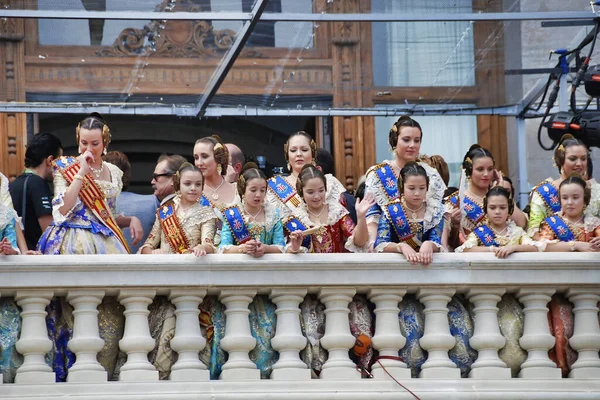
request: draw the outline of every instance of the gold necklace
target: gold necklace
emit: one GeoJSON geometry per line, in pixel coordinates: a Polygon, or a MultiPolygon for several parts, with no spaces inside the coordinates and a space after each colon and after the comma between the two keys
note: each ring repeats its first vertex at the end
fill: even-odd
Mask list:
{"type": "Polygon", "coordinates": [[[498,236],[504,236],[506,234],[508,227],[508,225],[503,229],[499,231],[498,231],[495,229],[490,225],[490,227],[494,233],[498,236]]]}
{"type": "Polygon", "coordinates": [[[317,219],[320,223],[320,218],[322,214],[326,207],[326,205],[324,204],[321,209],[321,211],[317,214],[318,213],[314,213],[310,210],[311,209],[307,207],[308,212],[312,215],[317,218],[317,219]]]}
{"type": "Polygon", "coordinates": [[[219,199],[219,195],[217,192],[222,186],[225,182],[225,180],[222,176],[222,180],[220,184],[215,188],[213,188],[206,183],[205,182],[205,186],[211,190],[213,192],[211,196],[213,200],[217,200],[219,199]]]}
{"type": "Polygon", "coordinates": [[[247,210],[246,206],[244,206],[244,210],[252,219],[256,221],[256,220],[258,216],[262,210],[262,207],[259,207],[259,209],[257,213],[253,214],[247,210]]]}
{"type": "Polygon", "coordinates": [[[407,204],[405,199],[403,197],[403,204],[407,210],[409,210],[411,213],[411,219],[415,220],[418,219],[418,212],[421,211],[426,203],[424,202],[422,202],[421,206],[416,210],[411,209],[407,204]]]}
{"type": "Polygon", "coordinates": [[[577,220],[573,222],[574,221],[571,221],[565,214],[565,217],[570,224],[575,225],[579,224],[582,220],[583,219],[583,215],[577,220]]]}
{"type": "Polygon", "coordinates": [[[93,172],[97,179],[98,178],[99,178],[102,173],[104,169],[104,162],[102,162],[101,167],[98,169],[93,168],[90,164],[89,167],[89,169],[93,172]]]}

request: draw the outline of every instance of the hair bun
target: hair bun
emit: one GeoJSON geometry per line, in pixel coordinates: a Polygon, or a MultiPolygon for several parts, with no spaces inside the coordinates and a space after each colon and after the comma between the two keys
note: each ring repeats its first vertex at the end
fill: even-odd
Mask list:
{"type": "Polygon", "coordinates": [[[252,162],[247,162],[243,167],[242,172],[246,171],[250,169],[259,169],[258,165],[256,163],[252,162]]]}
{"type": "Polygon", "coordinates": [[[477,143],[473,144],[472,144],[469,149],[467,153],[469,153],[476,149],[481,148],[483,147],[477,143]]]}
{"type": "Polygon", "coordinates": [[[560,143],[564,142],[566,140],[571,139],[575,139],[575,138],[572,134],[568,133],[563,135],[562,135],[559,142],[560,143]]]}

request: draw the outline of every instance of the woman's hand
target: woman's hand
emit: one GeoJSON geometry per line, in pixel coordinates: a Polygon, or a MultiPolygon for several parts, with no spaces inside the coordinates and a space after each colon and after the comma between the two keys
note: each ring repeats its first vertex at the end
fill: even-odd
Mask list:
{"type": "Polygon", "coordinates": [[[600,237],[594,237],[596,238],[592,238],[589,243],[591,244],[591,249],[592,247],[593,251],[599,251],[600,249],[600,237]]]}
{"type": "Polygon", "coordinates": [[[192,251],[194,255],[194,256],[198,257],[201,256],[205,256],[207,253],[204,247],[204,245],[200,244],[198,244],[198,245],[194,247],[192,251]]]}
{"type": "Polygon", "coordinates": [[[424,266],[428,265],[432,262],[433,258],[433,243],[430,241],[425,241],[421,246],[419,251],[420,261],[424,266]]]}
{"type": "Polygon", "coordinates": [[[239,246],[242,253],[253,255],[256,252],[257,242],[253,239],[244,243],[239,246]]]}
{"type": "Polygon", "coordinates": [[[508,245],[507,246],[497,247],[493,249],[494,252],[496,257],[501,259],[505,258],[516,250],[514,245],[508,245]]]}
{"type": "Polygon", "coordinates": [[[598,247],[596,246],[591,242],[581,242],[577,241],[574,246],[575,250],[575,251],[582,252],[595,252],[599,251],[598,247]]]}
{"type": "Polygon", "coordinates": [[[372,193],[366,193],[362,200],[356,198],[355,208],[357,216],[357,219],[361,219],[365,218],[366,214],[371,207],[376,204],[375,198],[372,193]]]}
{"type": "Polygon", "coordinates": [[[130,218],[129,230],[130,228],[131,239],[133,239],[132,243],[133,245],[137,245],[143,238],[144,234],[143,228],[141,222],[138,217],[132,216],[130,218]]]}
{"type": "Polygon", "coordinates": [[[5,237],[0,243],[0,254],[7,255],[17,255],[18,253],[12,246],[9,242],[7,238],[5,237]]]}
{"type": "Polygon", "coordinates": [[[400,243],[397,247],[399,251],[400,252],[404,255],[409,262],[414,265],[420,262],[420,257],[419,255],[412,247],[405,243],[400,243]]]}
{"type": "Polygon", "coordinates": [[[450,217],[452,226],[453,225],[457,225],[458,226],[460,224],[462,215],[461,214],[461,210],[457,207],[453,207],[448,213],[450,217]]]}
{"type": "Polygon", "coordinates": [[[77,158],[79,162],[80,166],[80,175],[83,176],[88,172],[89,168],[89,164],[95,162],[95,159],[92,153],[88,150],[85,151],[85,152],[78,157],[77,158]]]}
{"type": "Polygon", "coordinates": [[[297,253],[300,249],[301,245],[302,245],[303,237],[302,231],[297,230],[290,233],[289,238],[290,244],[290,248],[293,253],[297,253]]]}
{"type": "Polygon", "coordinates": [[[491,187],[498,186],[503,186],[504,180],[502,175],[498,170],[494,169],[493,172],[493,176],[492,180],[491,187]]]}

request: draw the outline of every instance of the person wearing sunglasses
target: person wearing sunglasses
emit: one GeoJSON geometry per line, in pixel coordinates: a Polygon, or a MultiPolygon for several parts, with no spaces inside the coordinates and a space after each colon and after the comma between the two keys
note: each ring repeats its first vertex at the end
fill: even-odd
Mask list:
{"type": "Polygon", "coordinates": [[[187,161],[183,156],[177,155],[168,155],[164,154],[159,157],[153,173],[151,182],[153,193],[159,201],[161,205],[175,195],[175,191],[173,177],[177,170],[187,161]]]}

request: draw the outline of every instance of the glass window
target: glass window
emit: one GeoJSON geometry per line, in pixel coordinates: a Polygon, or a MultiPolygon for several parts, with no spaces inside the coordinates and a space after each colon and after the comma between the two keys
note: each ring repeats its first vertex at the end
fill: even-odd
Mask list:
{"type": "MultiPolygon", "coordinates": [[[[374,82],[376,86],[473,86],[475,81],[474,65],[473,26],[471,22],[406,22],[372,23],[374,82]]],[[[402,1],[394,0],[372,0],[372,10],[376,13],[389,13],[400,14],[408,12],[420,13],[451,12],[463,13],[472,12],[472,0],[456,0],[450,3],[433,0],[402,1]]]]}
{"type": "MultiPolygon", "coordinates": [[[[421,125],[423,132],[423,141],[419,153],[429,155],[441,155],[449,165],[450,179],[449,186],[458,186],[460,175],[460,169],[464,155],[472,144],[477,142],[477,116],[417,116],[413,118],[421,125]]],[[[375,117],[376,139],[376,155],[378,163],[386,159],[392,159],[392,154],[388,139],[390,129],[398,117],[375,117]]]]}

